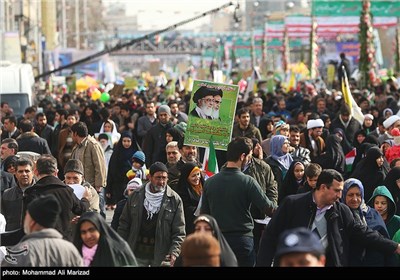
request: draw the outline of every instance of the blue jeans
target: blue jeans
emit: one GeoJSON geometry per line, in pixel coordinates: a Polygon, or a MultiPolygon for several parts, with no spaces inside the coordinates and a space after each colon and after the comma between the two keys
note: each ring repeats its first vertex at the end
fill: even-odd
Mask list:
{"type": "Polygon", "coordinates": [[[238,262],[238,266],[241,267],[254,267],[256,262],[256,256],[254,246],[254,239],[252,236],[232,235],[225,235],[224,233],[225,238],[233,251],[235,254],[238,262]]]}

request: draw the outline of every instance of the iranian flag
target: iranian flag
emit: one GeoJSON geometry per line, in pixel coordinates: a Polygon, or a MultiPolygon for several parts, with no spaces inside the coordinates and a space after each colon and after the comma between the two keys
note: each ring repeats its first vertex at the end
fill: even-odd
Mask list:
{"type": "Polygon", "coordinates": [[[350,152],[345,155],[346,168],[346,172],[351,172],[352,170],[352,166],[356,156],[356,148],[352,148],[354,149],[350,151],[350,152]]]}
{"type": "Polygon", "coordinates": [[[206,179],[210,177],[219,172],[218,167],[216,155],[216,153],[212,139],[210,139],[208,148],[206,148],[203,163],[203,167],[206,174],[206,179]]]}

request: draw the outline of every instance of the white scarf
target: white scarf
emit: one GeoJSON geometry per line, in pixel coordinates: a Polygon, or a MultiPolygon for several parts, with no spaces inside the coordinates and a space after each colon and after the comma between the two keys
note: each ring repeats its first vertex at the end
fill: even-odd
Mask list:
{"type": "Polygon", "coordinates": [[[145,187],[145,195],[144,206],[147,211],[147,219],[152,219],[153,215],[154,214],[158,213],[160,211],[162,199],[165,191],[165,187],[161,192],[153,193],[150,190],[150,183],[146,183],[148,184],[145,187]]]}

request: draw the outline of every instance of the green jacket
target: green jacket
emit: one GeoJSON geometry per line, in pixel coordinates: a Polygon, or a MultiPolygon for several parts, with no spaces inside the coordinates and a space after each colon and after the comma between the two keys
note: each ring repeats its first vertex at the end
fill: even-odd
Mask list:
{"type": "Polygon", "coordinates": [[[383,196],[387,198],[388,200],[388,217],[385,221],[390,238],[392,239],[396,233],[400,228],[400,216],[395,215],[396,211],[396,205],[392,196],[390,192],[386,187],[387,186],[378,186],[374,191],[372,196],[370,200],[368,201],[368,205],[374,208],[374,201],[376,196],[383,196]]]}
{"type": "MultiPolygon", "coordinates": [[[[181,245],[186,235],[185,230],[185,221],[182,201],[178,194],[167,185],[166,188],[163,199],[161,203],[161,208],[158,214],[158,219],[156,228],[155,239],[154,257],[152,266],[160,266],[162,262],[168,254],[172,254],[178,257],[181,250],[181,245]]],[[[135,252],[136,243],[140,230],[140,226],[142,223],[142,215],[144,210],[145,188],[148,183],[129,196],[120,218],[119,223],[118,232],[124,240],[125,239],[130,246],[133,252],[135,252]]]]}

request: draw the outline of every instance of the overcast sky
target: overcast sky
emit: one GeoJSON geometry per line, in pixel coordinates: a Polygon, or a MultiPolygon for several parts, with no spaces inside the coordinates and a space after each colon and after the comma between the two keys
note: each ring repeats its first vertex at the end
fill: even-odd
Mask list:
{"type": "MultiPolygon", "coordinates": [[[[223,5],[230,2],[237,3],[237,0],[233,1],[225,0],[195,0],[197,1],[189,0],[103,0],[103,3],[107,4],[112,3],[126,3],[127,15],[137,15],[138,19],[139,29],[146,30],[164,28],[181,21],[195,16],[223,5]]],[[[209,22],[211,16],[207,16],[186,25],[181,28],[188,29],[196,28],[201,25],[209,22]]],[[[227,11],[234,11],[234,6],[231,6],[227,11]]],[[[243,0],[239,0],[239,2],[244,2],[243,0]]]]}

